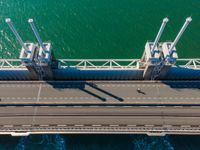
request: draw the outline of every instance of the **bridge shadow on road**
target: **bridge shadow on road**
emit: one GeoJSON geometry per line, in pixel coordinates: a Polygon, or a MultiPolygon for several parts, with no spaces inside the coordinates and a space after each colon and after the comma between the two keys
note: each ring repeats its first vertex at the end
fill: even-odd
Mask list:
{"type": "Polygon", "coordinates": [[[194,81],[196,80],[192,81],[188,81],[184,80],[186,81],[182,80],[184,81],[162,81],[162,83],[170,87],[171,88],[179,90],[183,89],[187,89],[200,90],[200,80],[198,81],[199,80],[194,81]]]}
{"type": "Polygon", "coordinates": [[[92,83],[87,83],[86,81],[86,85],[87,85],[92,88],[105,94],[106,95],[107,95],[117,100],[122,101],[123,101],[123,98],[117,96],[103,89],[98,87],[97,85],[92,83]]]}
{"type": "Polygon", "coordinates": [[[106,95],[121,102],[125,100],[124,99],[104,89],[99,87],[98,85],[91,82],[83,81],[59,81],[55,82],[51,81],[46,81],[46,83],[50,85],[54,88],[58,90],[69,89],[76,89],[81,90],[81,91],[86,93],[91,96],[96,98],[102,101],[106,101],[108,99],[105,97],[101,95],[106,95]]]}

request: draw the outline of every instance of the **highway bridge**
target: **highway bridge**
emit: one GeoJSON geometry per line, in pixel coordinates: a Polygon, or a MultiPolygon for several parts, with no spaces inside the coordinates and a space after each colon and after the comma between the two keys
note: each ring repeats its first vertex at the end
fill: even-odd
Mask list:
{"type": "Polygon", "coordinates": [[[83,134],[87,133],[98,134],[131,134],[135,133],[153,135],[178,134],[200,134],[200,81],[113,81],[51,81],[47,82],[43,81],[28,81],[24,82],[8,81],[1,81],[0,86],[1,103],[0,112],[0,134],[10,134],[14,136],[47,133],[60,133],[83,134]]]}
{"type": "Polygon", "coordinates": [[[192,19],[188,17],[176,37],[172,42],[166,41],[159,42],[160,38],[169,19],[164,18],[154,42],[147,42],[141,59],[55,59],[49,42],[43,42],[35,25],[33,19],[29,19],[28,21],[38,42],[24,42],[15,28],[10,18],[6,18],[6,22],[17,39],[21,47],[19,59],[0,59],[0,134],[10,134],[14,136],[20,136],[32,134],[57,133],[72,133],[76,134],[95,133],[102,134],[106,133],[111,134],[131,134],[135,133],[153,135],[178,134],[200,134],[200,58],[195,58],[179,59],[176,49],[176,45],[192,19]]]}

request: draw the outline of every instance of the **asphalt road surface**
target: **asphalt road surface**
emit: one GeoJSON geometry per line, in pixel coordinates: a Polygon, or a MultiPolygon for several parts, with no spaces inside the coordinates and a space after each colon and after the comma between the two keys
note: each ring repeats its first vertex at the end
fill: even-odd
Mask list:
{"type": "Polygon", "coordinates": [[[98,81],[100,82],[89,81],[63,82],[62,81],[58,82],[0,82],[0,93],[1,103],[42,103],[79,104],[200,104],[200,81],[179,81],[157,82],[159,83],[152,82],[118,81],[111,81],[113,82],[105,81],[98,81]]]}
{"type": "Polygon", "coordinates": [[[62,125],[88,125],[86,124],[94,125],[101,125],[105,124],[110,125],[162,125],[160,126],[167,125],[199,125],[200,121],[200,107],[152,107],[154,106],[146,107],[123,107],[119,106],[115,107],[106,107],[102,106],[98,107],[89,107],[85,106],[81,107],[72,106],[74,107],[67,106],[65,107],[4,107],[0,108],[0,124],[3,125],[51,125],[55,124],[62,125]]]}
{"type": "Polygon", "coordinates": [[[147,107],[123,106],[109,107],[101,106],[97,107],[91,106],[72,106],[64,106],[50,107],[46,106],[36,107],[32,106],[26,107],[11,107],[9,106],[0,108],[0,134],[25,135],[31,134],[54,133],[113,133],[124,133],[128,134],[135,133],[143,133],[151,135],[178,134],[200,134],[200,107],[198,106],[183,107],[169,106],[165,107],[151,106],[147,107]]]}
{"type": "Polygon", "coordinates": [[[31,133],[35,134],[48,133],[130,133],[143,133],[160,135],[165,134],[200,134],[200,81],[178,81],[156,82],[124,81],[87,81],[43,82],[8,82],[2,81],[0,84],[0,96],[1,100],[0,105],[0,134],[24,135],[24,133],[31,133]],[[139,106],[135,106],[135,104],[142,104],[139,106]],[[62,104],[60,105],[51,105],[53,104],[62,104]],[[35,104],[40,104],[39,106],[35,104]]]}

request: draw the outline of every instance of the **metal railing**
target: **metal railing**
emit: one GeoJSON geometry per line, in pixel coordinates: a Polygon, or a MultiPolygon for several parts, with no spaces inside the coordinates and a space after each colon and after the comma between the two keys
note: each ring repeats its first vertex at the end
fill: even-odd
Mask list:
{"type": "MultiPolygon", "coordinates": [[[[58,59],[59,68],[68,68],[68,67],[81,69],[85,70],[90,69],[100,69],[104,70],[108,69],[122,69],[126,70],[133,69],[143,69],[145,66],[145,62],[141,62],[140,59],[58,59]]],[[[21,61],[20,59],[0,59],[0,69],[21,69],[25,68],[25,66],[21,61]]],[[[200,69],[200,58],[190,58],[192,59],[186,58],[188,59],[177,59],[177,66],[194,69],[200,69]]]]}
{"type": "Polygon", "coordinates": [[[177,64],[182,67],[194,69],[200,69],[200,58],[195,58],[191,59],[179,59],[177,60],[177,64]]]}
{"type": "Polygon", "coordinates": [[[139,69],[139,65],[140,67],[142,64],[140,61],[140,59],[59,59],[59,67],[62,68],[72,67],[80,69],[139,69]]]}
{"type": "Polygon", "coordinates": [[[0,69],[6,68],[4,69],[9,68],[7,69],[12,68],[17,68],[15,69],[20,68],[25,68],[25,67],[22,63],[20,59],[0,59],[0,69]]]}

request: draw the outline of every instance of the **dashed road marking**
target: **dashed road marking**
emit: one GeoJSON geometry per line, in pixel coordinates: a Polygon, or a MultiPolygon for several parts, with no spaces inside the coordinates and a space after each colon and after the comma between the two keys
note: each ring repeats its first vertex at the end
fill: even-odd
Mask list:
{"type": "Polygon", "coordinates": [[[48,127],[50,125],[46,124],[42,124],[39,126],[44,127],[48,127]]]}
{"type": "MultiPolygon", "coordinates": [[[[72,99],[77,100],[90,100],[99,99],[95,97],[1,97],[1,100],[32,100],[36,101],[45,100],[74,100],[72,99]]],[[[157,99],[164,100],[200,100],[200,97],[147,97],[143,96],[145,97],[121,97],[125,100],[141,100],[139,99],[146,100],[144,99],[153,100],[157,99]]],[[[104,97],[108,100],[116,100],[115,98],[109,97],[104,97]]]]}
{"type": "Polygon", "coordinates": [[[174,125],[164,125],[162,126],[167,128],[169,127],[172,127],[174,125]]]}
{"type": "Polygon", "coordinates": [[[103,125],[98,124],[94,124],[91,126],[95,127],[99,127],[103,125]]]}
{"type": "Polygon", "coordinates": [[[8,108],[15,108],[17,106],[5,106],[8,108]]]}
{"type": "Polygon", "coordinates": [[[129,125],[131,124],[127,125],[129,127],[136,127],[138,125],[129,125]]]}
{"type": "Polygon", "coordinates": [[[61,127],[66,127],[68,125],[63,124],[59,124],[56,126],[61,127]]]}
{"type": "MultiPolygon", "coordinates": [[[[115,83],[111,84],[98,84],[97,82],[97,86],[102,87],[130,87],[130,88],[133,87],[145,87],[149,88],[158,86],[161,87],[170,87],[170,85],[164,84],[156,83],[147,84],[143,83],[139,84],[134,83],[120,84],[115,83]]],[[[0,84],[0,88],[4,88],[8,87],[15,88],[29,88],[38,87],[38,84],[0,84]]],[[[192,85],[191,83],[187,85],[181,84],[179,84],[175,81],[174,83],[176,83],[176,84],[172,84],[171,86],[174,88],[181,88],[179,87],[188,88],[186,87],[192,88],[192,87],[196,88],[200,87],[200,85],[194,84],[196,85],[192,85]]],[[[64,84],[55,84],[59,87],[60,87],[73,88],[71,89],[75,88],[75,86],[68,85],[64,84]]],[[[53,88],[53,86],[48,84],[41,84],[42,87],[53,88]]],[[[82,84],[81,84],[78,86],[77,87],[82,86],[82,84]]],[[[172,80],[171,82],[168,83],[173,83],[172,80]]]]}
{"type": "MultiPolygon", "coordinates": [[[[41,92],[42,86],[42,84],[40,84],[39,87],[37,98],[37,102],[39,102],[41,92]]],[[[32,123],[35,124],[35,119],[38,108],[39,107],[35,107],[34,111],[33,120],[32,118],[32,123]]]]}
{"type": "Polygon", "coordinates": [[[12,125],[3,125],[5,127],[9,127],[7,128],[11,127],[10,128],[14,126],[12,125]]]}
{"type": "Polygon", "coordinates": [[[192,126],[190,125],[181,125],[181,127],[186,128],[190,128],[192,126]]]}
{"type": "Polygon", "coordinates": [[[23,106],[29,108],[35,107],[33,106],[23,106]]]}
{"type": "Polygon", "coordinates": [[[85,125],[80,124],[76,124],[73,126],[78,127],[83,127],[85,125]]]}
{"type": "Polygon", "coordinates": [[[80,108],[84,106],[82,106],[72,106],[75,108],[80,108]]]}
{"type": "Polygon", "coordinates": [[[29,88],[38,87],[38,85],[0,85],[0,88],[29,88]]]}
{"type": "Polygon", "coordinates": [[[173,106],[176,108],[182,108],[184,106],[173,106]]]}
{"type": "Polygon", "coordinates": [[[120,125],[116,124],[111,124],[108,126],[113,127],[118,127],[120,125]]]}
{"type": "Polygon", "coordinates": [[[95,108],[100,107],[96,105],[93,106],[94,105],[92,105],[88,107],[95,108]]]}

